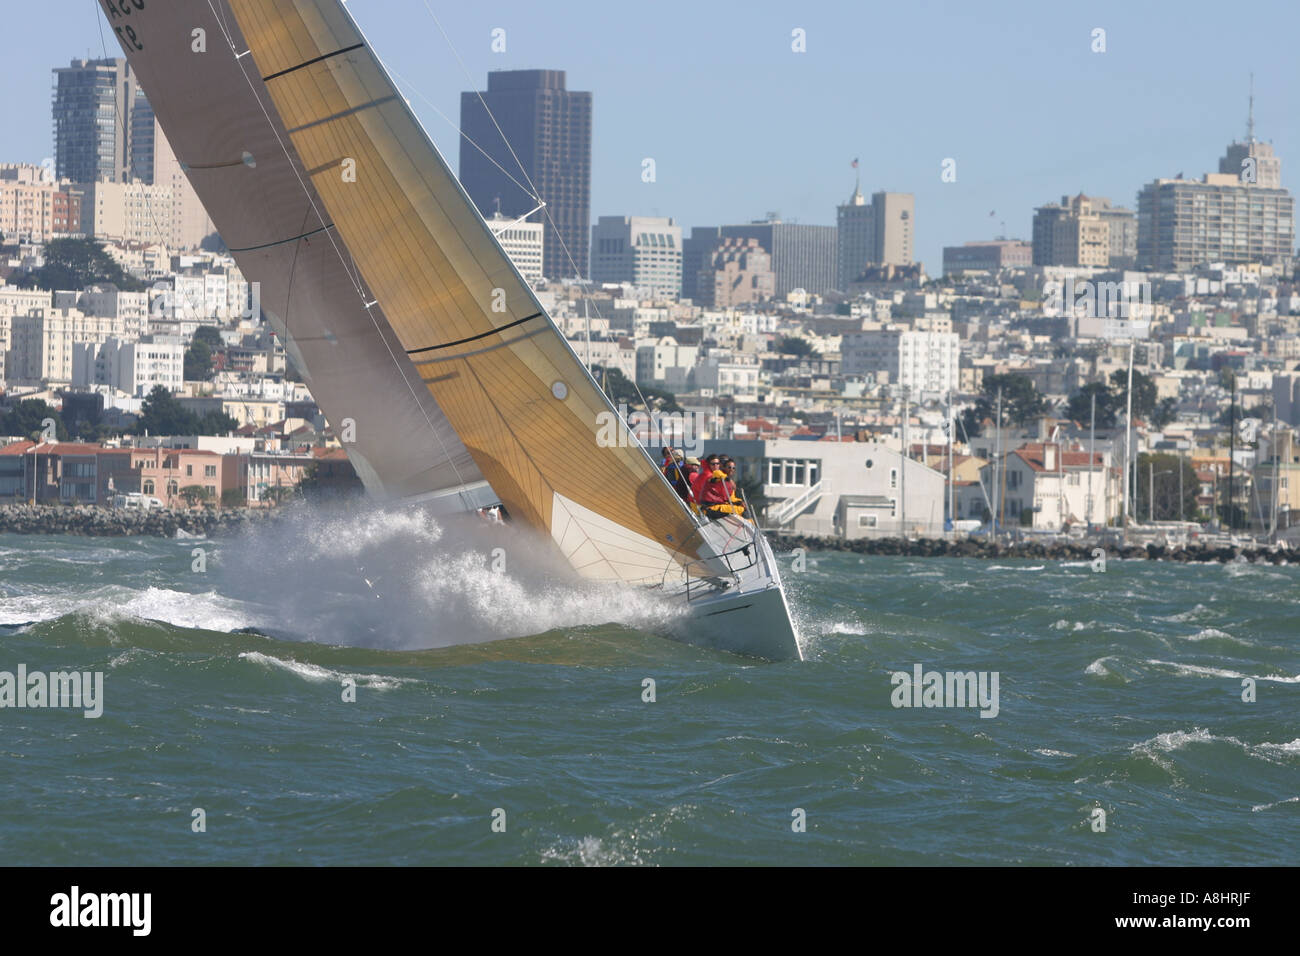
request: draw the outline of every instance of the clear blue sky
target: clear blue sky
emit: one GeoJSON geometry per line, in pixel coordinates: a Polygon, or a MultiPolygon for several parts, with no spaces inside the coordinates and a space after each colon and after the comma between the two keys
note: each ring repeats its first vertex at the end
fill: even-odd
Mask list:
{"type": "MultiPolygon", "coordinates": [[[[1293,55],[1300,14],[1297,0],[1265,0],[1226,6],[1206,0],[924,2],[690,2],[663,0],[647,3],[429,0],[469,71],[468,79],[421,0],[353,0],[348,6],[390,67],[455,122],[461,89],[484,88],[489,69],[564,68],[570,88],[594,91],[593,214],[672,215],[684,227],[748,221],[776,209],[788,220],[829,225],[854,184],[850,160],[860,157],[863,191],[883,189],[916,193],[918,256],[937,273],[943,246],[1000,234],[1028,238],[1033,207],[1082,190],[1134,208],[1138,187],[1155,177],[1215,171],[1226,144],[1245,133],[1248,73],[1256,74],[1256,133],[1279,150],[1285,187],[1300,181],[1300,72],[1293,55]],[[641,182],[641,158],[656,159],[657,182],[641,182]],[[957,182],[940,182],[941,161],[957,159],[957,182]],[[507,52],[491,53],[491,30],[505,28],[507,52]],[[807,53],[791,52],[791,30],[806,30],[807,53]],[[1106,53],[1091,53],[1091,31],[1106,29],[1106,53]]],[[[78,56],[102,56],[99,7],[95,0],[44,0],[7,11],[6,94],[0,102],[0,161],[38,161],[51,154],[50,69],[78,56]]],[[[456,130],[417,94],[412,105],[454,166],[458,152],[456,130]]],[[[103,32],[110,55],[121,55],[110,32],[103,32]]]]}

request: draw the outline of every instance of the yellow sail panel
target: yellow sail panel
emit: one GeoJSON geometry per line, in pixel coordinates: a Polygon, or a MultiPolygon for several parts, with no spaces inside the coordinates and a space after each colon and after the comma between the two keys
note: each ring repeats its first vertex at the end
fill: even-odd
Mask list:
{"type": "Polygon", "coordinates": [[[339,3],[329,0],[232,0],[231,6],[284,127],[366,283],[422,379],[482,473],[514,517],[554,535],[582,573],[625,580],[654,580],[695,527],[691,516],[626,430],[516,271],[339,3]]]}

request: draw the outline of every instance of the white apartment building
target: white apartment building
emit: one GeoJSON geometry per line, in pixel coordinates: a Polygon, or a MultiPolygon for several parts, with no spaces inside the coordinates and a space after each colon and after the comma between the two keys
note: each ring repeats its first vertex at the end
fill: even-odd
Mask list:
{"type": "Polygon", "coordinates": [[[638,346],[636,352],[636,383],[642,387],[651,387],[674,391],[682,391],[689,387],[689,377],[698,360],[700,350],[699,346],[681,346],[669,335],[652,343],[638,346]]]}
{"type": "Polygon", "coordinates": [[[24,315],[34,309],[46,310],[52,307],[52,294],[48,291],[0,286],[0,385],[5,385],[8,377],[13,377],[14,363],[8,360],[6,353],[12,348],[12,337],[13,317],[20,315],[24,315]]]}
{"type": "Polygon", "coordinates": [[[89,316],[77,309],[36,308],[23,315],[14,316],[11,321],[11,346],[8,352],[6,366],[9,382],[30,384],[45,383],[72,384],[73,346],[77,343],[101,344],[111,337],[125,338],[125,324],[123,319],[109,316],[89,316]]]}
{"type": "Polygon", "coordinates": [[[627,340],[594,340],[588,343],[584,337],[569,339],[569,344],[576,354],[588,367],[597,366],[608,369],[616,369],[630,379],[635,380],[637,376],[637,350],[631,346],[622,344],[627,340]]]}
{"type": "Polygon", "coordinates": [[[845,334],[841,342],[842,373],[846,375],[874,375],[882,382],[881,372],[888,376],[888,383],[910,388],[914,396],[924,392],[942,394],[959,388],[960,339],[957,333],[907,330],[893,327],[845,334]]]}
{"type": "Polygon", "coordinates": [[[145,397],[158,384],[173,392],[182,389],[185,347],[179,338],[166,336],[146,336],[136,341],[123,341],[111,337],[101,344],[75,343],[73,347],[72,385],[85,387],[98,385],[111,387],[135,397],[145,397]]]}
{"type": "Polygon", "coordinates": [[[498,214],[487,220],[487,224],[501,245],[507,256],[516,267],[527,282],[531,284],[539,282],[543,277],[544,231],[543,224],[509,219],[498,214]]]}
{"type": "Polygon", "coordinates": [[[757,401],[760,371],[756,355],[732,355],[725,353],[705,356],[693,369],[690,379],[693,388],[706,397],[729,395],[741,401],[757,401]]]}

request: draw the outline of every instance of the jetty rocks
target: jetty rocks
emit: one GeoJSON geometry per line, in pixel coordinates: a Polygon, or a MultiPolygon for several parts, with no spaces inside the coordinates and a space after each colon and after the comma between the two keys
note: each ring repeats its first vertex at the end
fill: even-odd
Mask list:
{"type": "Polygon", "coordinates": [[[775,537],[781,550],[800,548],[810,551],[825,550],[848,551],[866,555],[919,557],[1018,558],[1063,561],[1094,561],[1096,549],[1104,551],[1109,559],[1140,559],[1200,563],[1250,562],[1254,563],[1289,564],[1294,556],[1287,548],[1201,547],[1173,547],[1155,544],[1119,546],[1092,541],[1062,542],[1025,541],[1008,543],[979,538],[943,539],[862,538],[853,540],[792,534],[780,534],[775,537]]]}
{"type": "Polygon", "coordinates": [[[275,512],[265,509],[192,509],[162,509],[145,512],[136,510],[113,510],[87,505],[46,505],[10,504],[0,507],[0,533],[41,534],[105,537],[110,536],[138,536],[175,537],[179,531],[195,535],[216,535],[236,532],[251,525],[268,520],[275,512]]]}

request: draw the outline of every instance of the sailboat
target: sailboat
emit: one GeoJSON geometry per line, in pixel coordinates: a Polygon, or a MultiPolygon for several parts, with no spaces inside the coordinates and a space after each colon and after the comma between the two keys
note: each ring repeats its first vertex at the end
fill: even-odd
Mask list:
{"type": "Polygon", "coordinates": [[[246,279],[259,284],[261,308],[331,424],[349,438],[343,445],[367,490],[376,498],[440,515],[503,506],[512,520],[542,535],[581,577],[651,590],[689,610],[677,639],[771,661],[802,658],[774,554],[754,522],[735,517],[705,521],[682,502],[577,356],[503,250],[344,6],[337,0],[179,0],[124,3],[104,0],[104,11],[174,153],[246,279]]]}

